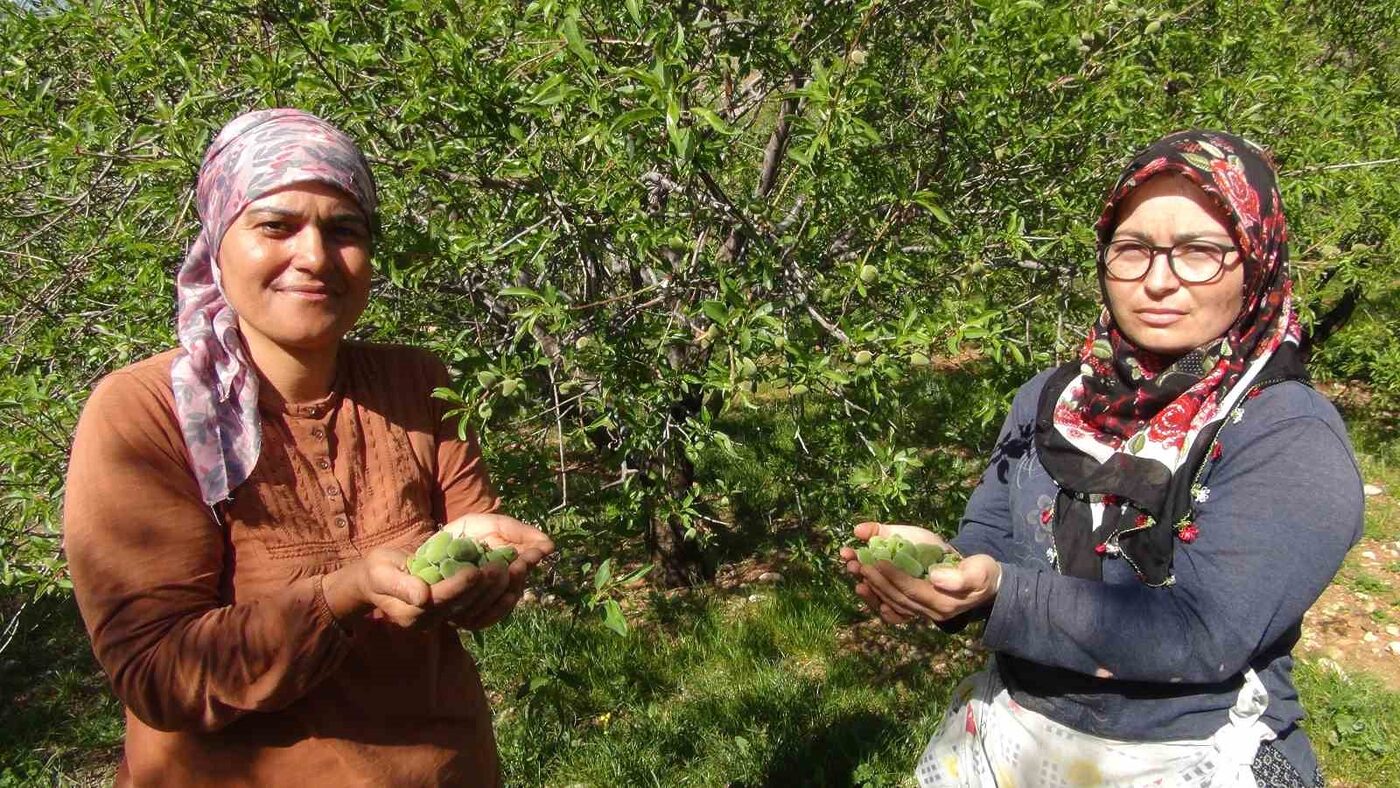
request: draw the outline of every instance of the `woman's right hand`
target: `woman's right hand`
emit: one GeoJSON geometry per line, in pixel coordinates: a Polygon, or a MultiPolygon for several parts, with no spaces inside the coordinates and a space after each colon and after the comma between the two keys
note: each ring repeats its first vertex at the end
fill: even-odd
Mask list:
{"type": "MultiPolygon", "coordinates": [[[[904,623],[914,617],[910,612],[900,609],[878,593],[867,574],[877,572],[875,568],[864,569],[858,559],[854,548],[842,547],[839,552],[847,571],[856,578],[855,592],[875,614],[887,623],[894,624],[904,623]]],[[[924,543],[936,544],[947,549],[951,549],[946,540],[932,531],[918,526],[886,524],[875,522],[863,522],[856,525],[853,532],[857,538],[867,542],[877,536],[889,537],[897,535],[915,544],[924,543]]]]}
{"type": "Polygon", "coordinates": [[[410,553],[397,547],[378,547],[357,562],[329,574],[323,579],[323,592],[328,606],[338,621],[345,623],[366,613],[404,628],[421,629],[437,625],[451,617],[475,610],[488,610],[496,606],[500,596],[508,589],[510,577],[505,567],[490,565],[484,569],[470,566],[431,586],[404,570],[410,553]]]}

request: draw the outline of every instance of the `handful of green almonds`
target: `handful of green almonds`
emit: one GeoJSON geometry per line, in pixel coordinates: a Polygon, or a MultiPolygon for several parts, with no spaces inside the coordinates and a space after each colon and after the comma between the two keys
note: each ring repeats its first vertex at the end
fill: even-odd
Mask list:
{"type": "Polygon", "coordinates": [[[902,571],[915,578],[924,578],[930,569],[943,565],[956,565],[962,558],[954,551],[933,543],[914,543],[898,535],[872,537],[866,545],[855,550],[860,564],[872,566],[883,560],[889,561],[902,571]]]}
{"type": "Polygon", "coordinates": [[[485,543],[468,538],[455,537],[446,530],[440,530],[422,544],[406,563],[406,569],[412,574],[430,585],[453,576],[467,566],[482,568],[494,563],[506,566],[517,557],[517,552],[514,547],[506,546],[493,549],[485,543]]]}

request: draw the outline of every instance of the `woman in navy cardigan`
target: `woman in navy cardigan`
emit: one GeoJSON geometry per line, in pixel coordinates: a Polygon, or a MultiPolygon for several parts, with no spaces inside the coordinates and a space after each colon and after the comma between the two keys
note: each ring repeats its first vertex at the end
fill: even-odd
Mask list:
{"type": "MultiPolygon", "coordinates": [[[[988,667],[963,682],[916,769],[921,785],[1216,785],[1315,786],[1323,782],[1311,745],[1298,724],[1304,715],[1290,673],[1303,615],[1330,582],[1362,530],[1362,485],[1343,423],[1330,403],[1308,386],[1298,347],[1300,331],[1291,303],[1284,216],[1271,160],[1260,148],[1232,134],[1192,131],[1167,135],[1136,157],[1120,177],[1097,224],[1099,278],[1105,309],[1073,362],[1037,375],[1018,391],[987,469],[952,543],[965,559],[917,580],[886,562],[863,567],[849,550],[842,552],[859,594],[891,624],[922,617],[952,630],[973,619],[986,619],[982,642],[994,655],[988,667]]],[[[898,533],[915,542],[938,539],[922,528],[864,523],[855,528],[859,538],[898,533]]]]}

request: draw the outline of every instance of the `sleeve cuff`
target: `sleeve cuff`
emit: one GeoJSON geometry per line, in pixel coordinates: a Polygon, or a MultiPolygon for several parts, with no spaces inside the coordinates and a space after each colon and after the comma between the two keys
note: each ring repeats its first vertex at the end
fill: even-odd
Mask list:
{"type": "Polygon", "coordinates": [[[312,583],[313,597],[312,601],[318,622],[332,629],[346,639],[353,637],[353,631],[342,622],[338,620],[329,606],[324,596],[323,585],[324,575],[318,574],[313,577],[312,583]]]}
{"type": "Polygon", "coordinates": [[[986,614],[987,624],[982,637],[983,645],[992,650],[1002,650],[1010,637],[1014,636],[1016,628],[1014,622],[1018,614],[1019,597],[1026,582],[1028,569],[1007,563],[1002,563],[1000,583],[996,597],[986,614]]]}

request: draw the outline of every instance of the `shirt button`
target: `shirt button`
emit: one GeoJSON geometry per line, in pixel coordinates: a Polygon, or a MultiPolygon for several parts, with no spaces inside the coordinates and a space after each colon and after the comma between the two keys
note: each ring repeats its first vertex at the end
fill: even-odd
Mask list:
{"type": "Polygon", "coordinates": [[[327,458],[322,457],[317,460],[317,467],[322,470],[327,470],[332,466],[327,458]]]}
{"type": "Polygon", "coordinates": [[[328,486],[326,489],[326,496],[333,498],[338,496],[339,492],[338,488],[333,486],[328,486]]]}
{"type": "Polygon", "coordinates": [[[322,440],[325,436],[325,432],[319,425],[311,430],[312,437],[318,440],[322,440]]]}
{"type": "Polygon", "coordinates": [[[343,515],[339,515],[334,518],[334,525],[339,528],[343,528],[347,527],[348,523],[347,518],[343,515]]]}

